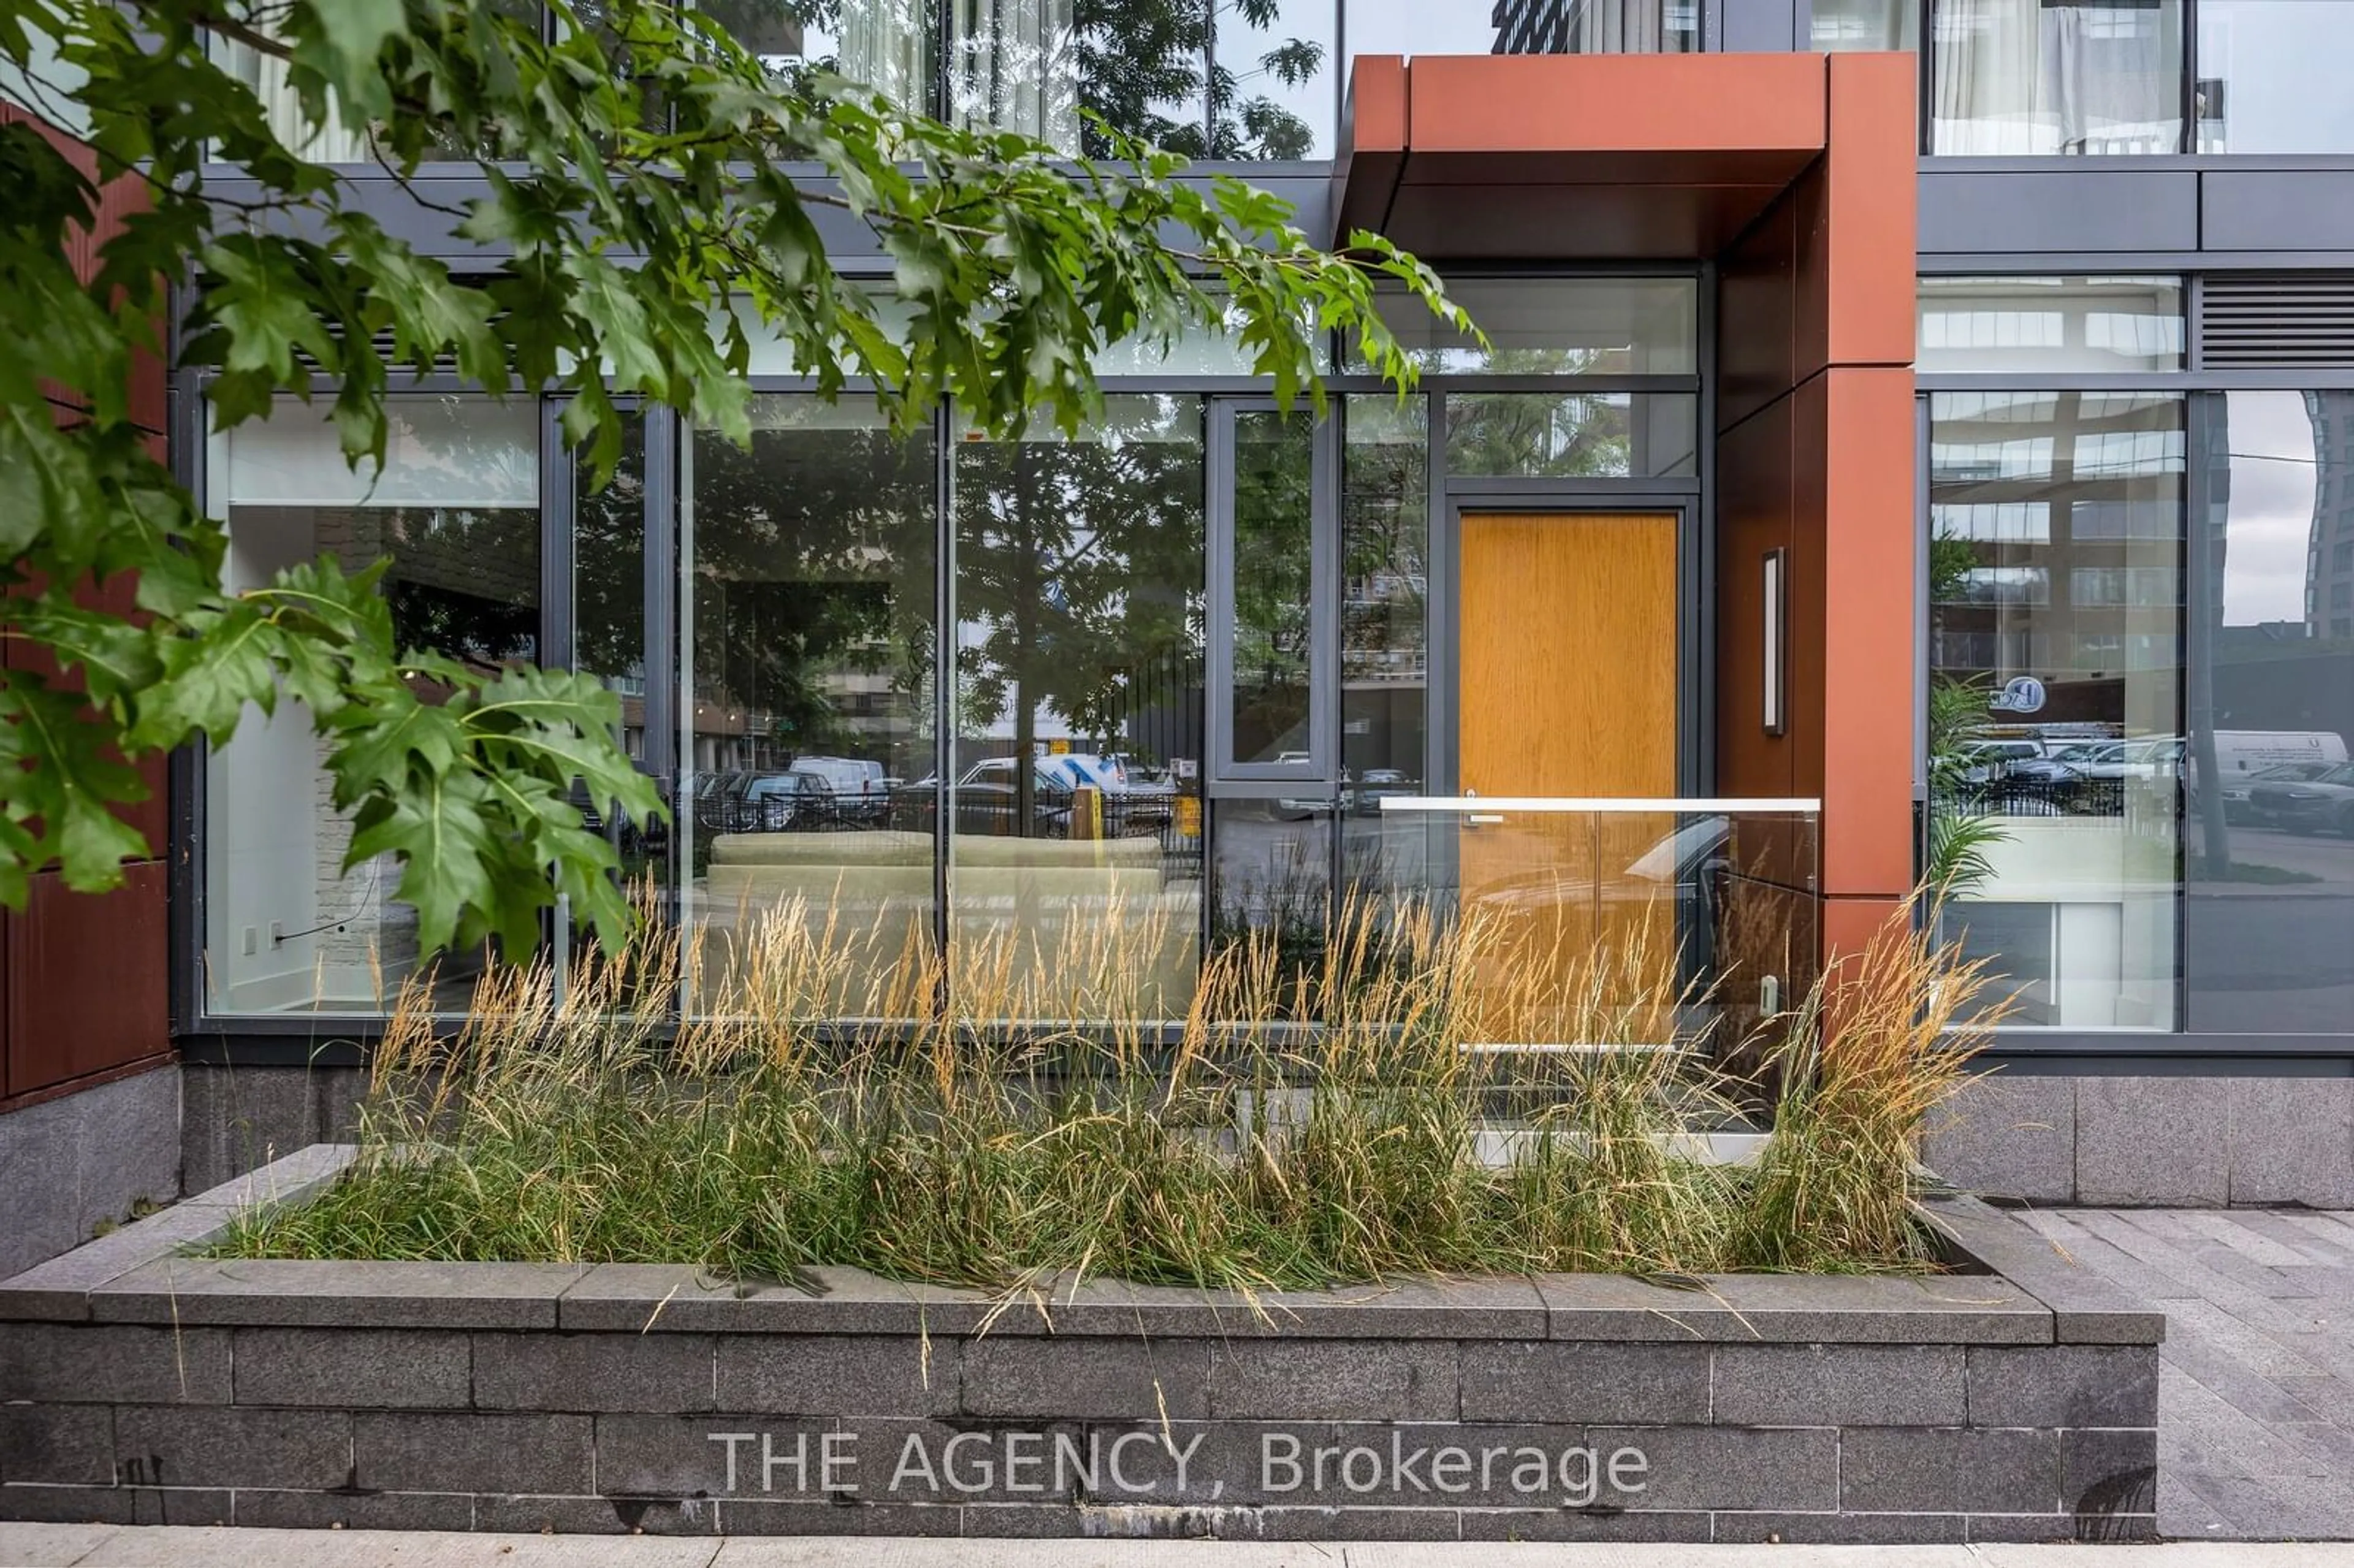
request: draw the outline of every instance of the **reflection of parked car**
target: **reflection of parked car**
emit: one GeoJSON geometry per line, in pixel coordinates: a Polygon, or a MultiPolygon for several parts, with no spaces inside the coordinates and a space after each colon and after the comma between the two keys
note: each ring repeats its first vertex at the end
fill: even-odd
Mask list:
{"type": "Polygon", "coordinates": [[[1366,768],[1360,778],[1354,792],[1354,806],[1359,812],[1368,814],[1377,813],[1381,809],[1381,800],[1392,798],[1411,799],[1418,792],[1415,780],[1401,769],[1384,768],[1366,768]]]}
{"type": "MultiPolygon", "coordinates": [[[[970,768],[955,788],[955,832],[965,835],[1067,838],[1070,830],[1075,793],[1062,777],[1042,765],[1033,765],[1030,822],[1022,827],[1012,758],[990,758],[970,768]]],[[[928,779],[896,790],[890,818],[895,827],[928,832],[938,818],[938,779],[928,779]]]]}
{"type": "Polygon", "coordinates": [[[2001,778],[2016,764],[2040,759],[2043,754],[2041,747],[2034,741],[2023,739],[1985,739],[1968,742],[1960,748],[1960,780],[1966,784],[1982,785],[2001,778]]]}
{"type": "Polygon", "coordinates": [[[830,782],[818,774],[797,769],[750,777],[741,797],[752,821],[737,831],[775,832],[789,829],[804,831],[835,825],[839,820],[830,782]]]}
{"type": "Polygon", "coordinates": [[[884,764],[877,760],[826,756],[803,756],[793,760],[792,771],[817,776],[829,786],[835,812],[845,821],[863,822],[879,821],[888,813],[894,780],[886,777],[884,764]]]}
{"type": "Polygon", "coordinates": [[[2249,824],[2264,821],[2252,805],[2252,790],[2258,783],[2295,783],[2313,780],[2328,770],[2330,765],[2320,762],[2301,762],[2278,765],[2260,771],[2248,778],[2226,784],[2220,793],[2226,822],[2237,824],[2249,824]]]}
{"type": "Polygon", "coordinates": [[[2309,833],[2328,830],[2354,837],[2354,764],[2339,764],[2305,780],[2251,780],[2246,809],[2253,821],[2285,828],[2292,832],[2309,833]]]}

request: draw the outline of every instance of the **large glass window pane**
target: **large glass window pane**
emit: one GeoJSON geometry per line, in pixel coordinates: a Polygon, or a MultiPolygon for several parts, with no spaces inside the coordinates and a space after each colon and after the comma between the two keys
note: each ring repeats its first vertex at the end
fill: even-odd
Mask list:
{"type": "MultiPolygon", "coordinates": [[[[212,505],[229,533],[224,583],[234,592],[260,587],[281,569],[328,556],[350,573],[389,556],[382,585],[401,647],[431,650],[486,671],[537,661],[540,637],[538,407],[456,397],[392,398],[383,469],[346,467],[334,428],[314,411],[292,402],[216,440],[209,453],[212,505]]],[[[353,824],[333,806],[322,745],[304,705],[287,700],[269,717],[249,710],[233,738],[207,758],[206,982],[211,1011],[375,1012],[428,960],[417,945],[415,912],[395,897],[399,868],[388,855],[344,868],[353,824]]],[[[458,1006],[486,954],[445,956],[437,971],[441,991],[458,1006]]]]}
{"type": "Polygon", "coordinates": [[[2345,62],[2354,56],[2354,6],[2344,0],[2200,0],[2198,10],[2197,145],[2201,153],[2319,153],[2354,150],[2354,97],[2344,89],[2345,62]]]}
{"type": "Polygon", "coordinates": [[[1334,0],[1216,0],[1213,69],[1208,90],[1213,157],[1246,159],[1304,159],[1331,156],[1338,100],[1337,7],[1334,0]]]}
{"type": "Polygon", "coordinates": [[[1204,410],[1196,397],[1116,395],[1076,440],[1045,428],[1004,443],[969,431],[955,449],[957,717],[951,997],[960,1011],[992,1017],[1178,1017],[1190,1002],[1200,948],[1205,514],[1204,410]]]}
{"type": "Polygon", "coordinates": [[[1931,152],[1943,155],[2169,154],[2180,150],[2183,52],[2180,0],[1932,0],[1931,152]]]}
{"type": "Polygon", "coordinates": [[[930,440],[897,439],[873,410],[796,395],[757,397],[748,451],[708,430],[694,433],[686,483],[691,513],[688,726],[682,815],[690,825],[692,882],[686,901],[698,1006],[705,1010],[790,1007],[829,1015],[906,1017],[929,1007],[934,863],[928,781],[933,775],[937,464],[930,440]]]}
{"type": "Polygon", "coordinates": [[[1312,521],[1313,416],[1305,410],[1244,409],[1233,413],[1231,690],[1225,694],[1234,764],[1310,764],[1315,747],[1310,725],[1312,680],[1317,672],[1313,637],[1314,535],[1312,521]]]}
{"type": "MultiPolygon", "coordinates": [[[[1688,277],[1653,278],[1450,279],[1447,291],[1489,340],[1489,347],[1446,326],[1417,302],[1403,294],[1384,294],[1376,302],[1393,333],[1426,371],[1443,374],[1548,375],[1694,374],[1697,368],[1697,281],[1688,277]]],[[[1360,373],[1369,367],[1350,344],[1348,367],[1360,373]]]]}
{"type": "Polygon", "coordinates": [[[2180,279],[2169,277],[2037,276],[2026,277],[1926,277],[1918,282],[1918,367],[1923,371],[1979,373],[2126,372],[2182,368],[2184,332],[2180,279]]]}
{"type": "Polygon", "coordinates": [[[1446,398],[1447,472],[1469,477],[1687,477],[1697,473],[1697,397],[1689,394],[1571,393],[1450,393],[1446,398]]]}
{"type": "Polygon", "coordinates": [[[1826,52],[1907,50],[1917,48],[1919,7],[1925,0],[1812,0],[1810,43],[1815,49],[1826,52]]]}
{"type": "MultiPolygon", "coordinates": [[[[594,677],[616,696],[622,713],[618,740],[642,772],[651,771],[649,759],[659,753],[659,738],[650,734],[646,563],[649,519],[645,430],[642,417],[631,417],[624,425],[623,452],[608,484],[593,489],[590,462],[584,453],[578,461],[573,482],[573,669],[594,677]]],[[[615,850],[625,883],[639,894],[662,900],[673,891],[668,853],[674,840],[668,823],[634,821],[616,813],[611,803],[584,798],[578,800],[586,820],[615,850]]],[[[671,800],[673,779],[663,774],[653,779],[664,800],[671,800]]],[[[585,929],[572,934],[576,946],[594,939],[585,929]]]]}
{"type": "Polygon", "coordinates": [[[2180,782],[2184,410],[2179,397],[2137,393],[1943,393],[1932,397],[1930,677],[1933,842],[1971,842],[1977,854],[1955,884],[1945,918],[1970,949],[1987,956],[2017,1001],[2012,1023],[2082,1029],[2174,1029],[2180,782]]]}
{"type": "Polygon", "coordinates": [[[1430,835],[1416,819],[1382,813],[1384,797],[1424,795],[1427,691],[1428,412],[1426,399],[1359,397],[1343,399],[1341,708],[1343,782],[1349,808],[1342,831],[1343,874],[1348,885],[1368,889],[1427,888],[1423,854],[1430,835]]]}
{"type": "Polygon", "coordinates": [[[2199,400],[2205,600],[2194,607],[2200,659],[2190,673],[2186,821],[2188,1028],[2205,1033],[2336,1033],[2354,1015],[2354,768],[2346,763],[2354,726],[2354,392],[2261,391],[2211,396],[2199,400]]]}
{"type": "Polygon", "coordinates": [[[778,72],[824,70],[869,87],[908,108],[928,112],[932,111],[937,34],[932,17],[937,0],[695,0],[698,8],[716,19],[744,48],[778,72]]]}
{"type": "Polygon", "coordinates": [[[1701,47],[1700,0],[1453,0],[1442,5],[1427,0],[1349,0],[1348,46],[1352,55],[1552,54],[1689,52],[1701,47]]]}

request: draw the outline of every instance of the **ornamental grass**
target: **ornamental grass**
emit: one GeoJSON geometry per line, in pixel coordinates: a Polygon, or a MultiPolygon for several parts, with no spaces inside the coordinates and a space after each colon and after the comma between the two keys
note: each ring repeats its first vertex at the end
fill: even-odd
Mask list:
{"type": "Polygon", "coordinates": [[[1912,919],[1893,925],[1790,1010],[1730,1037],[1638,925],[1620,942],[1576,950],[1390,905],[1339,910],[1319,957],[1246,936],[1205,959],[1187,1016],[1161,1026],[1108,1020],[1133,954],[1165,950],[1152,919],[963,941],[950,986],[924,942],[780,905],[687,943],[651,918],[621,950],[576,956],[562,987],[545,964],[487,970],[454,1031],[426,976],[403,988],[373,1066],[353,1168],[321,1195],[244,1219],[221,1251],[256,1257],[686,1263],[726,1277],[788,1279],[822,1264],[1011,1293],[1094,1276],[1259,1293],[1399,1277],[1599,1271],[1677,1278],[1727,1271],[1927,1271],[1938,1255],[1911,1208],[1923,1118],[1963,1081],[1987,985],[1912,919]],[[1770,1107],[1771,1137],[1736,1160],[1718,1136],[1751,1126],[1770,1107]]]}

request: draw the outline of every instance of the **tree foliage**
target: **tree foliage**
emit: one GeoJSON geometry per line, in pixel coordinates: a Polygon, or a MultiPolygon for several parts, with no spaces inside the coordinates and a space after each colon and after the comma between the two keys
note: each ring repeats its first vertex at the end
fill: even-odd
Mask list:
{"type": "Polygon", "coordinates": [[[1370,306],[1376,278],[1397,280],[1456,320],[1427,270],[1370,234],[1331,254],[1293,228],[1286,204],[1229,177],[1185,178],[1183,160],[1097,126],[1107,157],[1073,164],[1019,136],[946,126],[825,74],[775,75],[709,17],[655,0],[525,7],[509,0],[0,0],[0,52],[27,108],[84,145],[18,119],[0,132],[0,539],[9,554],[10,635],[23,649],[0,692],[0,898],[21,904],[31,869],[56,861],[72,888],[105,889],[146,846],[112,808],[139,795],[134,762],[297,703],[321,737],[336,807],[354,814],[350,863],[391,853],[428,948],[493,935],[523,946],[557,893],[610,938],[628,917],[608,848],[567,798],[575,780],[642,821],[662,805],[614,742],[615,700],[593,677],[408,648],[377,576],[323,557],[242,593],[223,590],[224,533],[175,482],[128,407],[134,358],[152,351],[208,376],[211,426],[229,429],[325,381],[334,429],[355,466],[385,460],[387,390],[440,366],[502,395],[565,397],[562,429],[601,481],[623,454],[622,396],[664,405],[739,443],[749,437],[746,374],[755,335],[783,340],[825,397],[864,376],[896,429],[915,429],[945,397],[999,434],[1037,417],[1074,429],[1099,406],[1089,356],[1110,341],[1227,321],[1279,397],[1315,397],[1315,334],[1340,328],[1401,382],[1412,370],[1370,306]],[[413,244],[309,150],[356,137],[440,232],[413,244]],[[890,261],[895,328],[874,293],[836,274],[819,228],[827,207],[866,226],[890,261]],[[469,161],[483,192],[454,207],[409,182],[423,161],[469,161]],[[291,117],[215,58],[218,41],[242,46],[300,107],[291,117]],[[121,225],[97,225],[101,185],[140,185],[144,206],[121,225]],[[135,577],[136,614],[106,613],[76,588],[135,577]],[[440,257],[472,248],[483,266],[461,279],[440,257]],[[161,341],[176,284],[179,332],[161,341]]]}

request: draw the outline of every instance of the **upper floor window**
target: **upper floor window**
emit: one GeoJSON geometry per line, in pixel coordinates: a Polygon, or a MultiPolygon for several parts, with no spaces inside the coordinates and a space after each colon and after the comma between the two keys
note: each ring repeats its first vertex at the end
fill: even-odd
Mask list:
{"type": "Polygon", "coordinates": [[[1813,0],[1810,26],[1811,48],[1824,52],[1910,50],[1918,47],[1918,0],[1813,0]]]}
{"type": "Polygon", "coordinates": [[[2181,0],[1933,0],[1930,152],[1973,155],[2171,154],[2181,144],[2184,59],[2181,0]]]}
{"type": "Polygon", "coordinates": [[[2344,90],[2344,63],[2354,48],[2354,6],[2342,0],[2201,0],[2197,12],[2196,147],[2201,153],[2340,152],[2354,149],[2354,98],[2344,90]]]}
{"type": "Polygon", "coordinates": [[[2166,371],[2183,367],[2184,327],[2180,279],[2170,277],[2075,276],[1988,277],[1927,276],[1918,281],[1919,369],[1942,373],[2166,371]]]}
{"type": "Polygon", "coordinates": [[[1347,0],[1347,45],[1350,55],[1691,53],[1702,48],[1701,0],[1347,0]]]}

